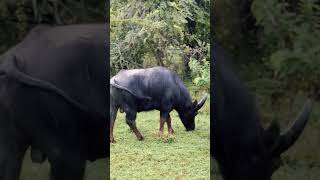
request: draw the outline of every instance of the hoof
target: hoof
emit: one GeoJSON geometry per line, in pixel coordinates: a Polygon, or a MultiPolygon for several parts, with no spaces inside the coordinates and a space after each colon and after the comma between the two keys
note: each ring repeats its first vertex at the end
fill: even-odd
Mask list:
{"type": "Polygon", "coordinates": [[[116,142],[113,137],[112,139],[111,137],[110,142],[111,143],[116,143],[116,142]]]}
{"type": "Polygon", "coordinates": [[[172,128],[170,131],[169,129],[169,134],[174,134],[174,130],[172,128]]]}
{"type": "Polygon", "coordinates": [[[144,140],[144,138],[142,135],[136,138],[140,141],[144,140]]]}
{"type": "Polygon", "coordinates": [[[163,135],[163,131],[159,131],[158,133],[158,137],[164,136],[163,135]]]}

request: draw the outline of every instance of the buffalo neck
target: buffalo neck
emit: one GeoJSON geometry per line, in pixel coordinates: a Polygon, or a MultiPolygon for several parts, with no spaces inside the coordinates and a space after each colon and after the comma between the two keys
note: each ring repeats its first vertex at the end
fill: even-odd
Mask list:
{"type": "Polygon", "coordinates": [[[192,100],[191,97],[189,93],[185,87],[181,87],[180,90],[180,92],[176,95],[175,100],[174,109],[178,112],[179,116],[180,114],[184,114],[189,108],[189,106],[190,108],[192,104],[192,100]]]}

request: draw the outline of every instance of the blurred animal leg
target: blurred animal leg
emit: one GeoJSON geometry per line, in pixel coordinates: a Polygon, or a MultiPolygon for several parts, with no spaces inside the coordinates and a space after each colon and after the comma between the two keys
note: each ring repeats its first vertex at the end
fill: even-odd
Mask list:
{"type": "Polygon", "coordinates": [[[111,143],[115,143],[116,142],[114,138],[113,133],[114,124],[115,122],[118,109],[114,104],[115,103],[110,101],[110,141],[111,143]]]}
{"type": "Polygon", "coordinates": [[[144,138],[137,128],[136,125],[135,121],[136,117],[136,112],[126,112],[126,122],[129,126],[136,136],[138,140],[143,140],[144,138]]]}
{"type": "Polygon", "coordinates": [[[160,122],[159,133],[160,137],[163,133],[164,127],[164,125],[166,121],[166,119],[161,116],[160,117],[160,122]]]}
{"type": "Polygon", "coordinates": [[[170,115],[169,115],[166,122],[167,122],[167,125],[169,134],[173,134],[174,132],[173,127],[172,129],[171,119],[170,115]]]}
{"type": "Polygon", "coordinates": [[[27,149],[27,145],[20,142],[17,142],[17,140],[11,138],[9,143],[5,139],[0,139],[0,179],[3,180],[17,180],[19,179],[22,162],[26,149],[27,149]]]}
{"type": "Polygon", "coordinates": [[[86,161],[85,154],[80,153],[78,148],[77,150],[76,148],[69,149],[65,148],[57,149],[59,148],[53,148],[54,153],[49,153],[52,154],[48,156],[48,159],[50,163],[51,167],[51,180],[83,180],[84,173],[85,171],[86,161]]]}

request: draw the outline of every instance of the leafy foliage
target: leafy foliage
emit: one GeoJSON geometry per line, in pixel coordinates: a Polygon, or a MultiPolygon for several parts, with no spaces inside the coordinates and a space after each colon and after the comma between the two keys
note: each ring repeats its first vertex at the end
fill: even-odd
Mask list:
{"type": "MultiPolygon", "coordinates": [[[[319,70],[320,56],[319,49],[319,25],[320,21],[319,0],[271,0],[267,1],[259,0],[244,1],[232,0],[216,0],[214,4],[215,30],[214,39],[218,41],[231,52],[235,57],[235,63],[241,65],[241,77],[246,80],[248,86],[255,96],[256,102],[259,108],[262,122],[267,126],[272,121],[278,121],[283,129],[288,126],[298,113],[304,102],[309,94],[320,97],[319,70]],[[245,51],[240,47],[248,48],[250,51],[245,51]]],[[[314,106],[307,125],[302,135],[294,146],[287,153],[282,155],[283,164],[281,168],[273,175],[272,179],[318,179],[320,153],[314,153],[314,147],[319,147],[319,122],[320,112],[319,110],[319,100],[314,102],[314,106]]],[[[216,164],[212,170],[212,177],[216,179],[222,179],[218,172],[216,164]]]]}
{"type": "Polygon", "coordinates": [[[181,75],[185,75],[189,69],[188,64],[191,57],[199,60],[204,58],[208,58],[209,34],[209,0],[204,0],[200,1],[190,0],[155,1],[125,0],[116,1],[112,0],[110,12],[111,24],[111,70],[113,75],[121,69],[150,67],[155,65],[164,66],[174,70],[181,75]],[[196,24],[195,26],[189,25],[193,23],[196,24]]]}
{"type": "Polygon", "coordinates": [[[193,82],[194,84],[202,89],[209,91],[210,81],[210,62],[206,60],[198,61],[194,59],[191,59],[189,63],[190,68],[192,72],[193,82]]]}
{"type": "MultiPolygon", "coordinates": [[[[320,47],[319,41],[320,33],[319,29],[320,27],[320,6],[319,1],[313,0],[286,0],[282,1],[276,0],[265,1],[261,0],[244,1],[230,0],[225,1],[217,0],[214,5],[214,15],[215,31],[214,38],[221,44],[229,49],[236,58],[236,63],[241,64],[243,73],[247,75],[246,79],[252,81],[251,85],[256,87],[253,82],[258,82],[260,78],[267,79],[266,84],[258,83],[264,85],[259,88],[270,87],[268,83],[279,82],[283,91],[289,96],[291,96],[299,91],[303,91],[314,97],[320,97],[320,87],[319,83],[320,77],[319,71],[320,55],[319,51],[320,47]]],[[[274,89],[270,88],[269,94],[273,97],[273,89],[277,95],[276,85],[274,89]]]]}
{"type": "Polygon", "coordinates": [[[58,25],[69,24],[84,23],[101,22],[105,22],[105,18],[106,14],[104,9],[105,7],[105,2],[98,0],[36,0],[0,0],[0,53],[2,53],[22,39],[30,29],[38,24],[47,24],[58,25]]]}
{"type": "Polygon", "coordinates": [[[252,11],[256,18],[257,24],[261,27],[259,34],[259,38],[260,45],[263,50],[263,59],[267,68],[273,71],[273,78],[282,81],[287,89],[295,89],[313,92],[320,89],[320,46],[319,42],[320,36],[320,5],[315,2],[317,1],[299,1],[297,6],[293,7],[293,5],[284,1],[279,2],[276,0],[267,1],[255,0],[252,5],[252,11]]]}

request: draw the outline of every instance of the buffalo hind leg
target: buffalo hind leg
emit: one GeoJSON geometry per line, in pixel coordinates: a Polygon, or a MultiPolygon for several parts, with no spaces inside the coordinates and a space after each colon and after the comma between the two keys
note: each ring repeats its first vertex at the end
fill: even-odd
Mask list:
{"type": "Polygon", "coordinates": [[[134,133],[137,139],[139,140],[143,140],[144,138],[138,129],[137,129],[135,121],[136,117],[136,113],[127,112],[126,115],[126,122],[134,133]]]}
{"type": "Polygon", "coordinates": [[[115,104],[116,103],[112,100],[110,100],[110,141],[111,143],[115,143],[116,142],[113,135],[114,124],[116,119],[118,108],[115,104]]]}

